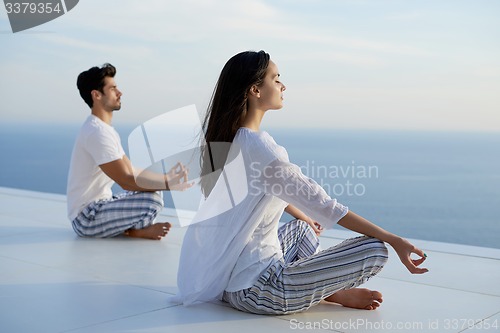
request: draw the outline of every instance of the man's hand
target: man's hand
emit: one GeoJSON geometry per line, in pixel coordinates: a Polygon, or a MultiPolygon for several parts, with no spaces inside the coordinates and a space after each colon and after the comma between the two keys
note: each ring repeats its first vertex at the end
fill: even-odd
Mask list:
{"type": "Polygon", "coordinates": [[[189,171],[180,161],[175,166],[171,168],[165,176],[166,182],[170,191],[175,190],[180,191],[184,191],[192,187],[196,183],[194,182],[189,183],[188,175],[189,171]]]}

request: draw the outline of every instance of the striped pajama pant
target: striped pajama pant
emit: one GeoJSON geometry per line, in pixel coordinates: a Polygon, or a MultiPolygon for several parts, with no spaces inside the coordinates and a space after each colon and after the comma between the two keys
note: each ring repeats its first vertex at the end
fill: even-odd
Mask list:
{"type": "Polygon", "coordinates": [[[235,292],[224,292],[223,299],[237,309],[242,311],[259,314],[287,314],[305,310],[338,291],[357,287],[379,272],[387,261],[388,253],[384,243],[377,239],[365,236],[349,239],[337,245],[322,251],[317,252],[319,244],[318,238],[312,229],[306,222],[299,220],[294,220],[281,227],[278,232],[284,257],[266,270],[252,287],[235,292]]]}
{"type": "Polygon", "coordinates": [[[117,236],[130,229],[142,229],[154,223],[156,217],[163,207],[163,199],[161,193],[157,192],[133,192],[129,191],[114,196],[110,199],[96,201],[90,204],[82,210],[78,216],[71,222],[74,230],[78,236],[85,237],[107,238],[117,236]]]}

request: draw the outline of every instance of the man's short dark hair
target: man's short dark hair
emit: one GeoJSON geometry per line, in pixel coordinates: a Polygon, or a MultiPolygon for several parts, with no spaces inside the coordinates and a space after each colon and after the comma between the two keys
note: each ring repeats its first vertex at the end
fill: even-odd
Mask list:
{"type": "Polygon", "coordinates": [[[77,79],[77,86],[81,96],[87,105],[91,108],[93,107],[93,102],[91,94],[92,90],[97,90],[104,94],[103,89],[105,82],[105,78],[109,77],[113,78],[116,73],[116,68],[112,65],[106,62],[101,68],[97,67],[93,67],[86,71],[80,73],[77,79]]]}

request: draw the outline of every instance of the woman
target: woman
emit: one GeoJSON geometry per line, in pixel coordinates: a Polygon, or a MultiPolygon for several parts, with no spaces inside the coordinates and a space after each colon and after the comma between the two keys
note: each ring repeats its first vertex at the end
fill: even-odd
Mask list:
{"type": "Polygon", "coordinates": [[[377,308],[383,300],[381,292],[356,288],[381,270],[387,259],[386,241],[394,248],[401,261],[411,273],[425,273],[427,269],[418,267],[425,259],[425,254],[406,240],[386,231],[354,213],[327,195],[317,183],[302,174],[299,167],[290,163],[285,149],[277,144],[269,134],[260,130],[261,121],[268,110],[282,108],[285,88],[276,65],[264,51],[256,52],[249,51],[237,54],[226,63],[219,77],[204,124],[207,147],[203,152],[202,175],[207,174],[224,160],[226,167],[216,181],[202,177],[201,185],[207,200],[197,213],[202,221],[189,227],[183,243],[178,275],[180,297],[186,306],[196,302],[223,299],[239,310],[261,314],[286,314],[305,310],[323,300],[338,303],[348,307],[372,310],[377,308]],[[323,228],[331,228],[335,223],[364,235],[344,242],[326,250],[318,251],[317,229],[313,230],[316,220],[323,228]],[[278,230],[278,221],[285,209],[298,219],[286,224],[278,230]],[[230,150],[222,152],[213,149],[216,142],[231,142],[230,150]],[[222,207],[224,193],[233,199],[230,209],[222,207]],[[243,162],[244,172],[233,171],[239,157],[243,162]],[[241,201],[235,202],[239,192],[247,194],[241,201]],[[414,260],[409,257],[413,252],[421,258],[414,260]],[[218,214],[206,214],[218,210],[218,214]]]}

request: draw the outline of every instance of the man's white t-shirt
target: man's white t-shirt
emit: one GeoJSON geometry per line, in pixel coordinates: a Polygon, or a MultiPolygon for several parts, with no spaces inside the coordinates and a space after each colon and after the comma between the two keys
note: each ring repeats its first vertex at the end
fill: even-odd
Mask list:
{"type": "Polygon", "coordinates": [[[75,219],[80,212],[88,205],[93,202],[103,199],[110,199],[112,195],[111,187],[115,182],[103,172],[99,166],[122,158],[125,154],[118,134],[115,129],[94,115],[90,115],[82,126],[75,143],[72,154],[68,177],[67,188],[67,201],[68,217],[71,221],[75,219]]]}

